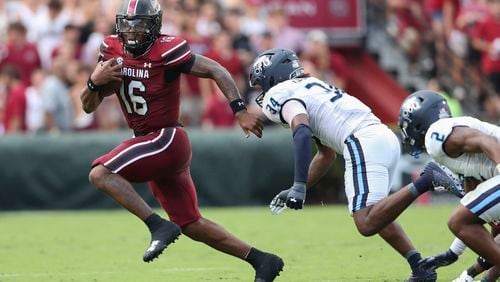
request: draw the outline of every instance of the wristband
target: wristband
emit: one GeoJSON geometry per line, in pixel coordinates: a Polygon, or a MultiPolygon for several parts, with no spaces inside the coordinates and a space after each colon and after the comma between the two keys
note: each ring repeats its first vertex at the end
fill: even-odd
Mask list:
{"type": "Polygon", "coordinates": [[[90,75],[87,81],[87,88],[92,91],[95,92],[99,92],[99,91],[101,87],[97,85],[92,81],[90,75]]]}
{"type": "Polygon", "coordinates": [[[236,113],[247,109],[244,102],[241,98],[239,98],[230,102],[230,106],[233,112],[233,114],[237,114],[236,113]]]}

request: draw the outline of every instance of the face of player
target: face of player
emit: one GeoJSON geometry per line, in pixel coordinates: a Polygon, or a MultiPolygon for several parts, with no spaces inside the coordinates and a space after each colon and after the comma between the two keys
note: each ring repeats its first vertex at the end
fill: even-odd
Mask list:
{"type": "Polygon", "coordinates": [[[133,46],[141,43],[146,40],[146,34],[151,32],[149,28],[151,26],[146,19],[120,19],[117,23],[118,29],[122,35],[123,39],[127,45],[133,46]]]}

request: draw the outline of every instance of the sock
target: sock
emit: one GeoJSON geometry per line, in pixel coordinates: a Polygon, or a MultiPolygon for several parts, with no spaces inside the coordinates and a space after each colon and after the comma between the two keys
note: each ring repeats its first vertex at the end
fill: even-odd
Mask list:
{"type": "Polygon", "coordinates": [[[144,221],[151,233],[152,232],[153,232],[159,228],[163,222],[164,220],[158,214],[154,213],[147,218],[144,221]]]}
{"type": "Polygon", "coordinates": [[[421,255],[418,251],[414,250],[410,250],[405,256],[405,257],[409,264],[413,272],[416,273],[421,272],[421,271],[418,267],[418,263],[422,258],[421,259],[421,255]]]}
{"type": "Polygon", "coordinates": [[[252,247],[247,255],[244,259],[246,261],[252,265],[255,270],[258,267],[260,260],[265,254],[265,253],[257,249],[252,247]]]}
{"type": "Polygon", "coordinates": [[[474,277],[478,275],[478,272],[475,267],[476,266],[472,266],[467,269],[467,274],[470,276],[474,278],[474,277]]]}
{"type": "Polygon", "coordinates": [[[416,196],[418,196],[432,189],[433,188],[431,175],[427,174],[422,174],[419,178],[415,179],[409,186],[410,191],[416,196]],[[417,195],[414,194],[416,193],[417,195]]]}
{"type": "Polygon", "coordinates": [[[458,256],[459,256],[464,252],[467,247],[460,239],[456,238],[455,238],[449,249],[455,254],[458,256]]]}
{"type": "Polygon", "coordinates": [[[477,261],[478,265],[482,267],[485,270],[487,270],[493,266],[493,264],[492,264],[483,258],[484,257],[479,256],[477,259],[477,261]]]}

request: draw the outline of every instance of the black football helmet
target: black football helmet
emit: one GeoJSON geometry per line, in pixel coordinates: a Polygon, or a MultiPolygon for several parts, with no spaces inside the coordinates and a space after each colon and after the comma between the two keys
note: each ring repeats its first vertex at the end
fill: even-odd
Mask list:
{"type": "Polygon", "coordinates": [[[126,50],[136,56],[144,54],[160,34],[162,22],[162,13],[160,5],[157,0],[123,0],[121,5],[116,15],[116,32],[122,41],[126,50]]]}
{"type": "Polygon", "coordinates": [[[256,99],[257,104],[261,106],[265,94],[270,88],[279,83],[290,79],[298,77],[304,74],[304,70],[295,52],[291,50],[279,48],[276,48],[267,50],[258,55],[252,64],[249,79],[249,83],[251,87],[261,86],[262,92],[256,99]]]}
{"type": "Polygon", "coordinates": [[[410,155],[417,157],[425,148],[425,134],[432,123],[442,118],[448,118],[452,116],[446,100],[443,96],[433,91],[427,90],[422,90],[413,93],[405,99],[400,109],[398,124],[402,132],[404,145],[405,144],[410,146],[410,155]]]}

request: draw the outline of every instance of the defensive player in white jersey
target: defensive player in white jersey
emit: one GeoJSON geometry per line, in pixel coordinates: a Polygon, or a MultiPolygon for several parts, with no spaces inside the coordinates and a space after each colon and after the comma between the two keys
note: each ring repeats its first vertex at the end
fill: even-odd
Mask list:
{"type": "Polygon", "coordinates": [[[413,147],[413,155],[426,150],[434,160],[466,178],[472,178],[481,183],[475,189],[465,194],[458,207],[453,213],[449,220],[448,225],[451,231],[469,247],[481,256],[494,265],[500,266],[500,248],[482,224],[486,223],[496,223],[500,218],[500,127],[469,117],[461,117],[451,118],[446,100],[440,94],[430,91],[424,90],[415,92],[404,101],[400,110],[399,125],[405,137],[405,141],[413,147]]]}
{"type": "MultiPolygon", "coordinates": [[[[254,61],[250,73],[250,86],[260,87],[263,92],[256,100],[267,117],[275,122],[290,126],[293,133],[295,161],[295,175],[292,187],[279,193],[270,204],[271,211],[276,214],[288,207],[301,210],[305,201],[306,187],[311,187],[326,173],[337,153],[342,154],[345,160],[345,190],[348,200],[348,205],[358,231],[365,236],[379,235],[408,261],[412,270],[412,275],[408,281],[436,281],[436,271],[422,271],[417,264],[421,257],[401,227],[394,220],[416,197],[409,188],[401,190],[388,197],[395,168],[400,156],[400,144],[395,134],[376,117],[368,107],[356,98],[337,88],[306,74],[294,52],[286,49],[273,49],[262,52],[254,61]],[[314,135],[318,151],[312,159],[312,139],[314,135]]],[[[432,180],[429,173],[424,173],[426,177],[425,187],[432,190],[432,180]]]]}

